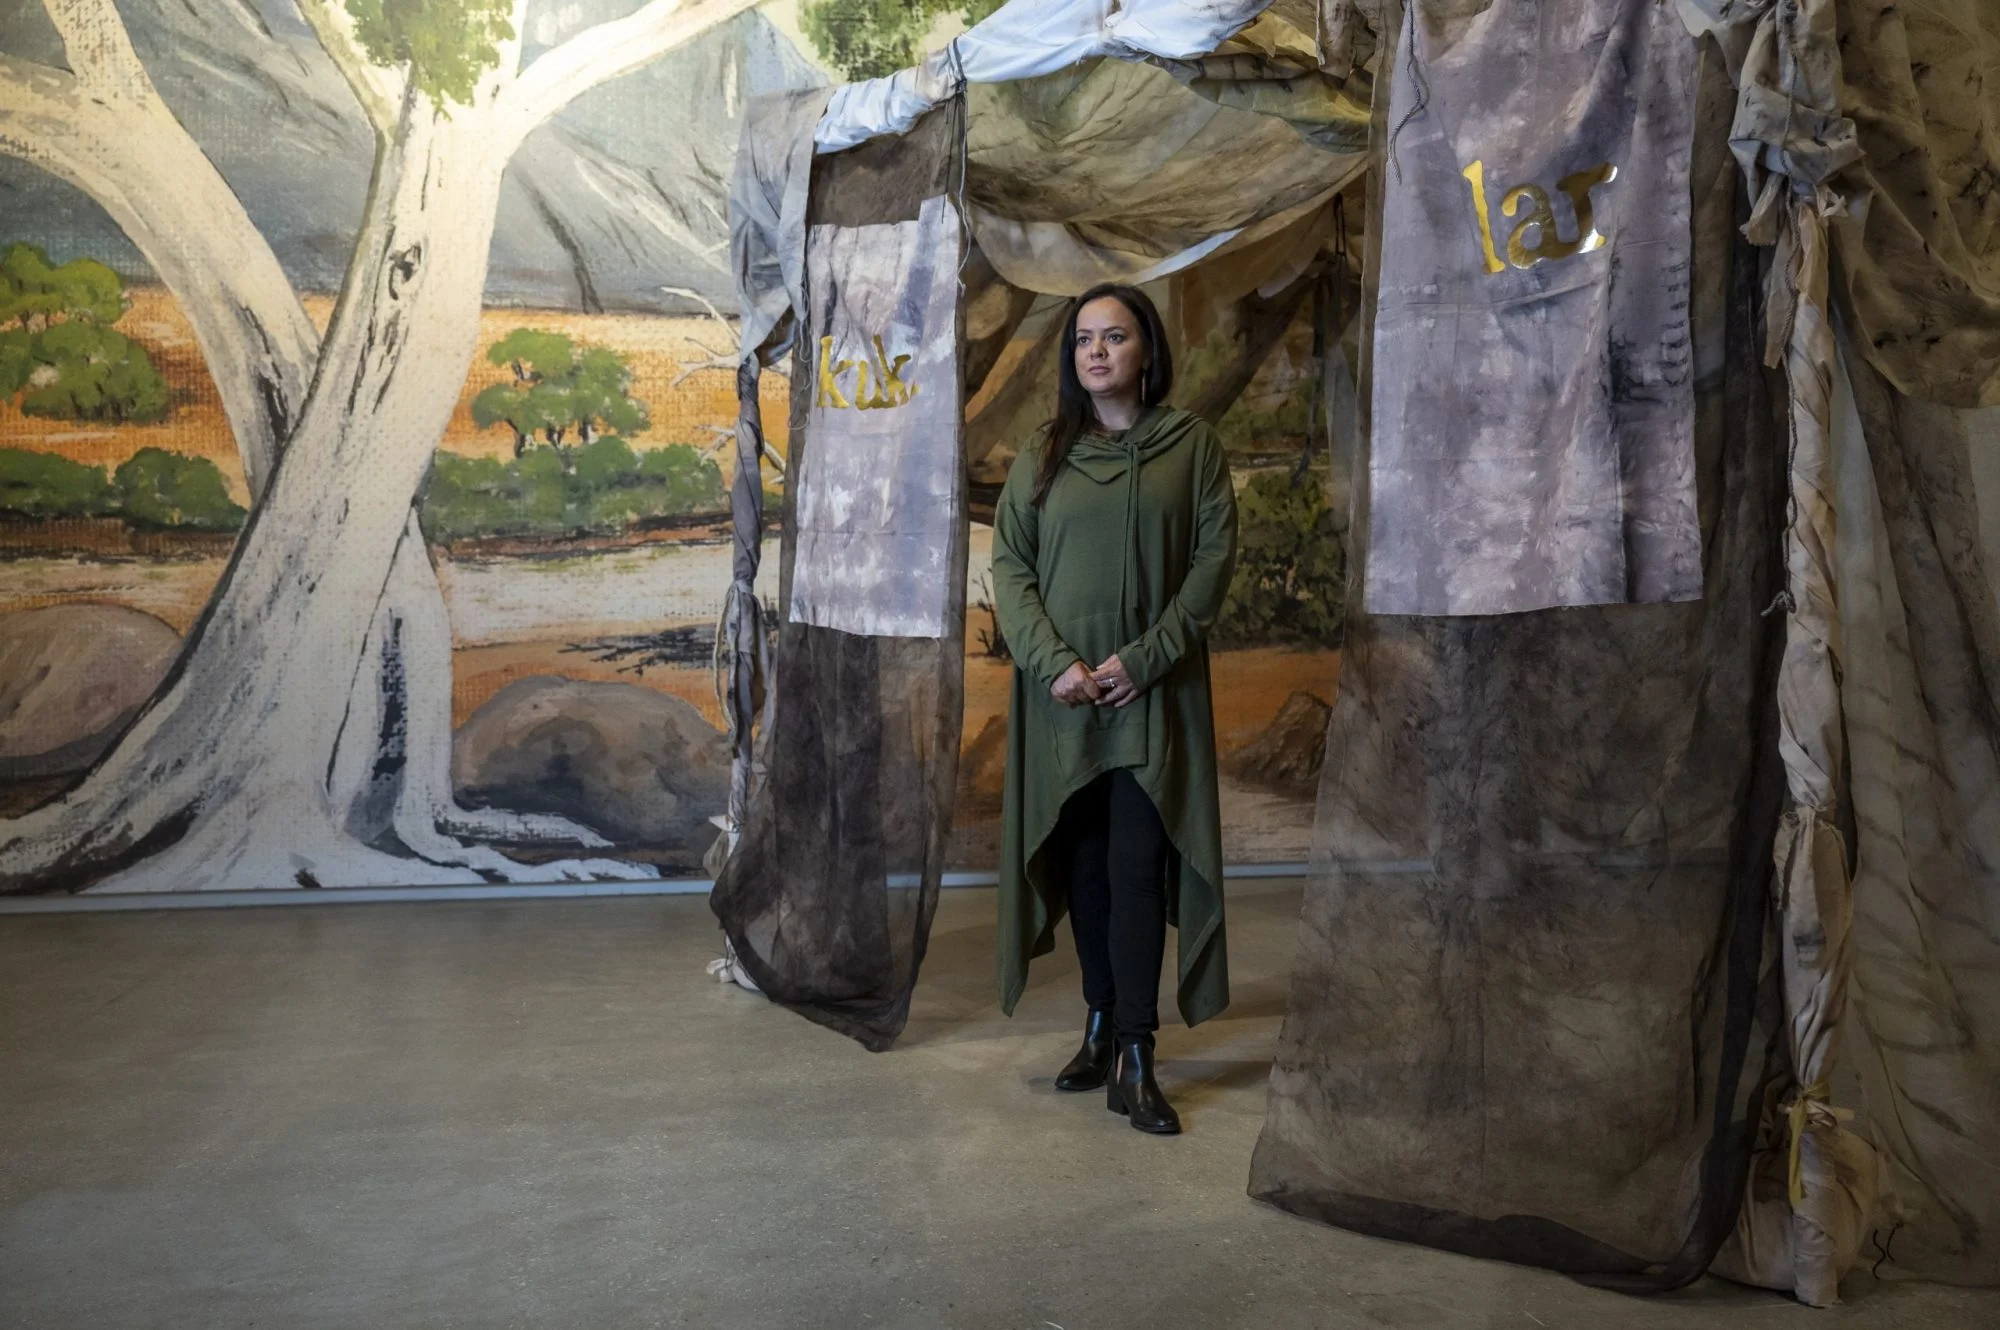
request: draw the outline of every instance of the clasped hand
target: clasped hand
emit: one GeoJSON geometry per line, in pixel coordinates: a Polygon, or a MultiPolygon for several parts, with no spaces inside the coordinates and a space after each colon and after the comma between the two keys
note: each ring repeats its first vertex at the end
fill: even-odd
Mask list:
{"type": "Polygon", "coordinates": [[[1051,692],[1055,699],[1071,707],[1089,704],[1123,707],[1135,698],[1138,690],[1116,654],[1094,669],[1089,669],[1080,661],[1073,663],[1052,685],[1051,692]]]}

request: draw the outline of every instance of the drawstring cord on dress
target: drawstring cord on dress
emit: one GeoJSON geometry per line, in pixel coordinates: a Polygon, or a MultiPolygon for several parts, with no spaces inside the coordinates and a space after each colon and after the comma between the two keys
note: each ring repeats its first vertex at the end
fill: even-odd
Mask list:
{"type": "Polygon", "coordinates": [[[1121,574],[1121,633],[1129,639],[1137,635],[1131,624],[1138,616],[1135,562],[1133,551],[1136,544],[1138,517],[1138,490],[1140,463],[1138,447],[1128,433],[1122,442],[1127,454],[1124,537],[1121,574]]]}

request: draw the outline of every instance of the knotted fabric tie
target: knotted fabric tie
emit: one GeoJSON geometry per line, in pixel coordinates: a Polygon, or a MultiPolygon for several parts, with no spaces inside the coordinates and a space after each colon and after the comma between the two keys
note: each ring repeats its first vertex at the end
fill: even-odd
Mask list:
{"type": "Polygon", "coordinates": [[[1842,1121],[1852,1116],[1851,1111],[1834,1108],[1830,1102],[1830,1085],[1823,1079],[1799,1089],[1783,1107],[1787,1115],[1789,1132],[1787,1181],[1789,1201],[1796,1208],[1803,1200],[1805,1191],[1802,1174],[1801,1145],[1805,1131],[1836,1129],[1842,1121]]]}

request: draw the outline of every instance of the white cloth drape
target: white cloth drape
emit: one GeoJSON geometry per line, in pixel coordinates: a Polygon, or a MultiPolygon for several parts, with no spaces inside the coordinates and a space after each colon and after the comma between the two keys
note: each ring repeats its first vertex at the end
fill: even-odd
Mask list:
{"type": "Polygon", "coordinates": [[[1207,55],[1271,4],[1271,0],[1012,0],[921,64],[885,77],[845,85],[836,91],[814,134],[820,152],[839,151],[880,135],[905,131],[925,111],[966,83],[995,83],[1021,80],[1063,70],[1095,57],[1188,59],[1207,55]]]}

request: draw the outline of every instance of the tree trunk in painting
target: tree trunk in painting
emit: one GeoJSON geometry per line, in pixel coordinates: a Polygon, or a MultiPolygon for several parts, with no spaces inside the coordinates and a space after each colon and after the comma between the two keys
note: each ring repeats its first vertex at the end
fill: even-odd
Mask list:
{"type": "MultiPolygon", "coordinates": [[[[148,171],[199,152],[159,103],[109,0],[49,0],[74,73],[0,60],[0,146],[118,201],[112,211],[190,307],[236,314],[196,319],[254,484],[252,514],[220,585],[155,701],[80,784],[55,802],[0,825],[0,890],[95,885],[114,890],[480,881],[525,874],[524,866],[459,838],[603,840],[563,819],[460,810],[449,791],[450,643],[440,592],[413,515],[415,497],[471,368],[502,171],[524,135],[584,89],[627,71],[749,7],[752,0],[655,1],[627,17],[589,30],[519,72],[517,41],[504,39],[466,106],[438,107],[408,72],[369,67],[346,15],[322,0],[300,6],[376,125],[380,146],[369,206],[331,326],[314,363],[310,327],[264,245],[205,159],[164,180],[148,171]],[[219,263],[202,238],[236,240],[240,252],[219,263]],[[127,137],[142,114],[158,145],[127,137]],[[294,404],[311,362],[311,395],[294,404]],[[275,439],[296,419],[280,454],[275,439]]],[[[635,875],[645,870],[604,860],[534,868],[535,877],[635,875]]]]}

